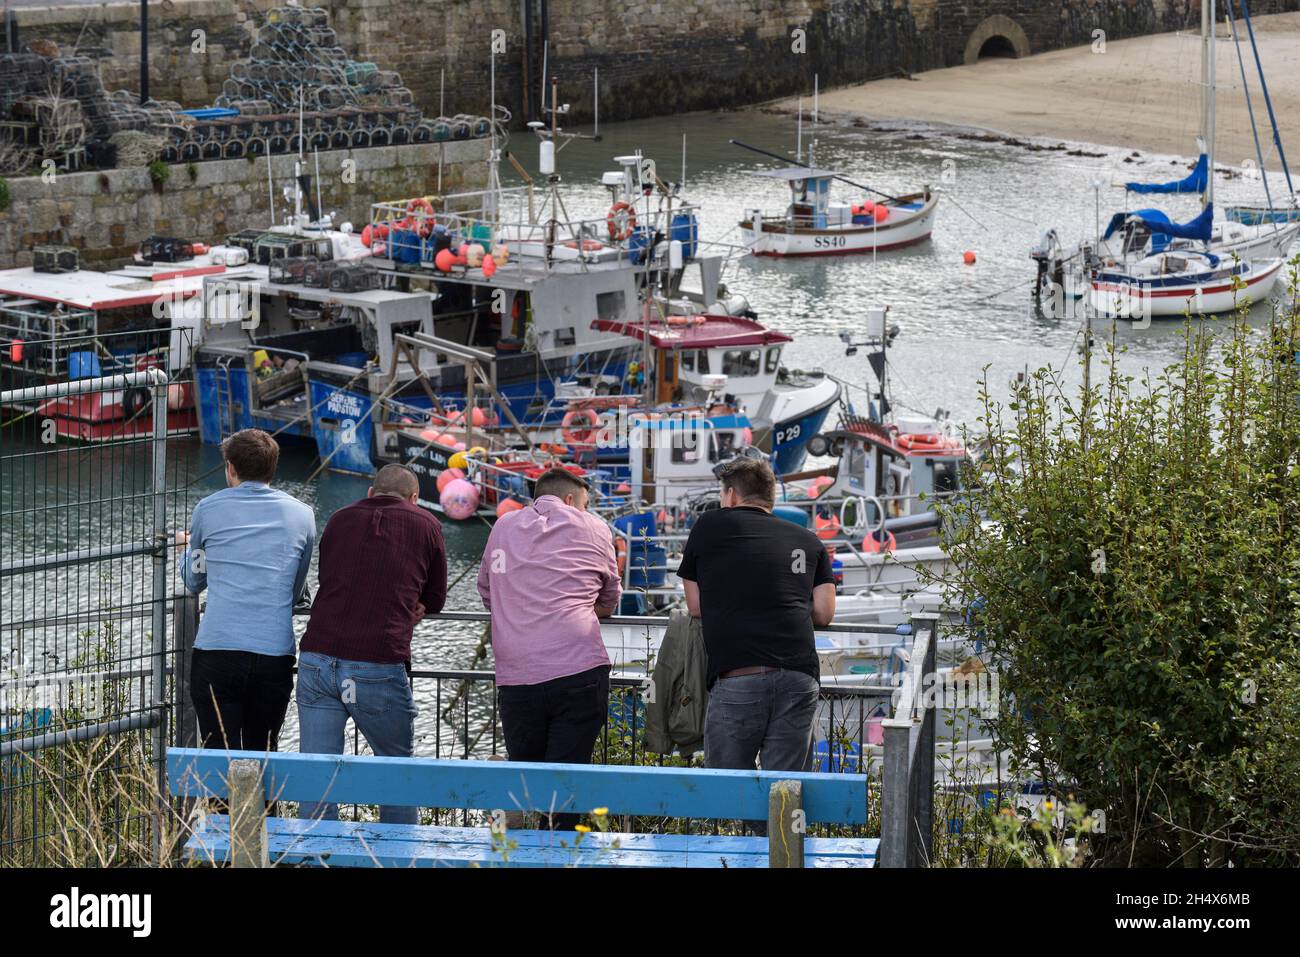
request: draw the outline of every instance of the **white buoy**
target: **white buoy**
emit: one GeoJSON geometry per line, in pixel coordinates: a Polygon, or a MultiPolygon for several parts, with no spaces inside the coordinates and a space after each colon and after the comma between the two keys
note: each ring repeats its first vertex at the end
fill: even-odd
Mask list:
{"type": "Polygon", "coordinates": [[[542,175],[548,176],[555,174],[555,143],[551,140],[544,140],[540,143],[539,154],[539,170],[542,175]]]}
{"type": "Polygon", "coordinates": [[[680,270],[683,265],[683,250],[682,243],[678,240],[672,240],[669,242],[668,255],[670,269],[675,270],[680,270]]]}

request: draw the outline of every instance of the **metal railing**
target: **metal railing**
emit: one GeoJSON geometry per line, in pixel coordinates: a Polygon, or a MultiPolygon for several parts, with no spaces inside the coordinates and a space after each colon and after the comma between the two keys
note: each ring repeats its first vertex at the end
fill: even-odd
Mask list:
{"type": "Polygon", "coordinates": [[[169,577],[167,532],[188,510],[177,464],[168,458],[169,424],[188,393],[166,373],[168,351],[160,349],[158,368],[10,389],[0,393],[0,483],[4,487],[0,509],[0,864],[79,864],[120,860],[116,848],[159,848],[165,790],[165,753],[170,709],[165,662],[168,600],[174,589],[169,577]],[[134,392],[138,408],[124,400],[134,392]]]}
{"type": "Polygon", "coordinates": [[[884,744],[881,802],[881,846],[878,858],[879,866],[895,868],[927,866],[932,848],[935,777],[936,711],[922,699],[922,683],[936,672],[937,614],[914,615],[914,636],[908,665],[893,716],[883,722],[884,744]]]}
{"type": "MultiPolygon", "coordinates": [[[[905,647],[886,654],[900,663],[897,671],[881,671],[876,682],[822,683],[814,728],[820,747],[815,750],[813,770],[866,775],[880,787],[882,854],[888,846],[895,861],[898,836],[924,834],[923,851],[907,849],[904,866],[919,866],[928,858],[935,775],[935,719],[933,709],[918,711],[918,691],[926,674],[934,674],[938,614],[915,615],[913,639],[895,626],[834,624],[818,629],[819,633],[897,638],[905,647]],[[873,722],[884,728],[882,759],[876,765],[868,731],[873,722]]],[[[417,737],[416,756],[479,760],[503,756],[494,671],[473,669],[433,669],[413,667],[409,675],[418,697],[435,705],[433,727],[417,737]]],[[[602,764],[660,765],[692,756],[664,756],[646,750],[643,739],[649,667],[641,674],[613,671],[606,720],[596,743],[595,761],[602,764]]],[[[172,654],[176,696],[173,742],[180,747],[196,747],[197,729],[188,689],[188,657],[199,619],[199,598],[190,594],[178,594],[173,604],[175,644],[172,654]]],[[[662,616],[612,616],[606,624],[663,630],[670,619],[662,616]]],[[[428,615],[426,621],[489,623],[489,613],[464,611],[428,615]]],[[[363,753],[361,737],[354,726],[351,753],[363,753]]],[[[298,608],[296,615],[309,616],[310,608],[298,608]]]]}

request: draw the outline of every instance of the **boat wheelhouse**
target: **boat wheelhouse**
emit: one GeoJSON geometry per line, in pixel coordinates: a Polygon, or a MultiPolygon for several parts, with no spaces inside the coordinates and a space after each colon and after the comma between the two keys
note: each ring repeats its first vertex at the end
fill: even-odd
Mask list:
{"type": "Polygon", "coordinates": [[[671,315],[659,321],[628,323],[601,322],[601,328],[644,342],[652,351],[654,398],[660,403],[703,403],[721,400],[744,410],[753,431],[751,443],[770,455],[777,473],[798,469],[806,454],[805,441],[819,429],[840,396],[840,384],[830,377],[811,373],[796,375],[787,372],[781,364],[782,349],[792,338],[744,316],[701,314],[688,316],[671,315]]]}

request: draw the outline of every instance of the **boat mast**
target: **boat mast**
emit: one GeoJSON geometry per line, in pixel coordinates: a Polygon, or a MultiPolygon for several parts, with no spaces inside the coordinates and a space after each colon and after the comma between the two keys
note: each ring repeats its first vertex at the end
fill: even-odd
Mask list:
{"type": "Polygon", "coordinates": [[[1215,16],[1215,0],[1202,0],[1201,9],[1202,52],[1201,65],[1202,99],[1202,127],[1201,134],[1207,158],[1207,180],[1203,197],[1204,206],[1212,205],[1214,200],[1215,106],[1215,92],[1216,76],[1214,48],[1215,16]]]}

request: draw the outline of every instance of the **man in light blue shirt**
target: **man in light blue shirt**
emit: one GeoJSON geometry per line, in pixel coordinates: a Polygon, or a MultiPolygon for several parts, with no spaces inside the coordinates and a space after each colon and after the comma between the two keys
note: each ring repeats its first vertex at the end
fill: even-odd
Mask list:
{"type": "Polygon", "coordinates": [[[310,507],[271,486],[280,453],[275,439],[262,430],[246,429],[231,435],[222,445],[228,487],[202,499],[194,508],[189,535],[178,536],[188,546],[182,558],[182,579],[191,592],[208,591],[206,611],[200,624],[191,659],[191,692],[202,747],[274,751],[291,695],[296,648],[292,624],[292,607],[303,596],[315,538],[314,514],[310,507]]]}

